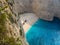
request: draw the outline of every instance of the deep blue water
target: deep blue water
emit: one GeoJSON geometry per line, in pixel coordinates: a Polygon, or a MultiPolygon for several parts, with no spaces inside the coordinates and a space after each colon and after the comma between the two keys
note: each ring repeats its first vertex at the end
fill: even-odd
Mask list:
{"type": "Polygon", "coordinates": [[[30,45],[60,45],[60,20],[58,18],[54,18],[54,20],[50,22],[51,21],[47,21],[40,19],[33,25],[32,26],[26,34],[26,38],[29,44],[30,45]]]}

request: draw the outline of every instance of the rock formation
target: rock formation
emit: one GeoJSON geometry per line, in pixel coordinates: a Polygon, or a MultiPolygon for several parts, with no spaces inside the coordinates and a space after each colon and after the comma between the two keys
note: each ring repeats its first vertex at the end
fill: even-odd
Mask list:
{"type": "MultiPolygon", "coordinates": [[[[8,45],[9,43],[8,42],[10,41],[7,41],[8,40],[10,39],[10,37],[13,37],[15,41],[12,42],[20,43],[21,45],[28,45],[25,39],[25,37],[24,37],[24,31],[21,22],[19,20],[20,19],[20,14],[23,14],[23,13],[35,13],[40,18],[45,20],[52,21],[54,17],[57,17],[60,18],[60,0],[0,0],[0,32],[2,33],[0,35],[1,36],[0,39],[2,39],[2,40],[0,40],[0,45],[2,44],[2,45],[8,45]],[[9,39],[6,40],[6,36],[5,36],[5,30],[7,34],[6,35],[9,37],[9,39]],[[4,40],[7,41],[7,42],[4,43],[3,39],[4,40]],[[2,34],[4,34],[3,36],[2,34]],[[2,31],[3,30],[3,31],[2,31]],[[5,38],[4,38],[5,37],[5,38]],[[3,43],[2,42],[3,42],[3,43]],[[5,43],[6,43],[6,44],[5,43]],[[8,44],[7,43],[8,43],[8,44]]],[[[13,43],[12,45],[14,45],[13,43]]],[[[11,41],[11,40],[10,40],[11,41]]]]}
{"type": "Polygon", "coordinates": [[[53,20],[53,17],[57,17],[60,18],[60,13],[59,15],[60,11],[59,8],[60,10],[60,4],[59,6],[60,2],[59,0],[34,0],[32,4],[33,10],[34,14],[35,13],[41,18],[49,21],[50,19],[50,21],[53,20]]]}
{"type": "Polygon", "coordinates": [[[60,7],[59,3],[60,5],[60,0],[13,0],[13,2],[12,4],[12,0],[8,1],[8,2],[11,6],[12,11],[17,15],[25,13],[34,13],[39,17],[42,19],[50,21],[52,21],[54,16],[60,18],[60,7]]]}
{"type": "MultiPolygon", "coordinates": [[[[7,2],[6,1],[8,0],[0,0],[0,45],[28,45],[25,39],[24,32],[22,25],[20,24],[17,19],[20,19],[13,13],[12,13],[11,9],[7,2]],[[19,23],[20,25],[17,24],[19,23]]],[[[12,4],[11,3],[11,5],[12,5],[12,4]]]]}

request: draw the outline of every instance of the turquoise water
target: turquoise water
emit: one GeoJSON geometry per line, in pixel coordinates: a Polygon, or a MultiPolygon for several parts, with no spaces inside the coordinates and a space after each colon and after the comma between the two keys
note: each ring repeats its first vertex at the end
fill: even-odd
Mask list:
{"type": "Polygon", "coordinates": [[[33,25],[32,26],[26,34],[26,38],[29,44],[30,45],[60,45],[60,20],[58,18],[54,18],[54,20],[50,22],[51,21],[47,21],[40,19],[33,25]]]}

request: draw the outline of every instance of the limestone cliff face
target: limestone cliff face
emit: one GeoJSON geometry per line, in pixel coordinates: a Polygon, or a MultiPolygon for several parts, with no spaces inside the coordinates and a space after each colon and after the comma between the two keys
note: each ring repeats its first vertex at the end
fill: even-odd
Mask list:
{"type": "Polygon", "coordinates": [[[60,4],[59,6],[60,2],[59,0],[34,0],[32,4],[33,10],[40,18],[44,19],[50,21],[48,20],[52,21],[53,19],[53,17],[57,17],[60,18],[60,13],[59,15],[60,11],[60,4]],[[35,9],[35,10],[34,11],[34,9],[35,9]]]}
{"type": "Polygon", "coordinates": [[[9,1],[8,1],[12,8],[11,8],[13,12],[17,15],[25,13],[34,13],[39,17],[42,19],[52,21],[54,16],[60,18],[60,7],[59,3],[60,5],[60,0],[13,0],[14,3],[12,3],[12,0],[11,0],[9,1]]]}
{"type": "MultiPolygon", "coordinates": [[[[7,37],[9,37],[10,38],[10,37],[13,37],[15,41],[14,42],[16,42],[17,44],[12,44],[12,41],[11,44],[8,43],[8,42],[4,42],[5,44],[4,45],[17,45],[17,44],[20,44],[20,45],[28,45],[25,39],[25,37],[24,37],[24,31],[21,24],[20,21],[18,22],[18,20],[17,19],[19,19],[19,17],[17,17],[14,13],[12,13],[12,11],[11,11],[11,7],[8,5],[7,0],[0,0],[0,30],[2,30],[0,31],[2,33],[3,36],[3,33],[1,31],[3,30],[5,30],[6,32],[3,32],[6,33],[7,37]],[[20,24],[18,25],[18,23],[20,24]],[[2,28],[1,28],[2,27],[2,28]]],[[[6,41],[5,39],[3,38],[6,37],[5,34],[4,37],[2,38],[2,40],[4,39],[6,41]]],[[[3,43],[0,43],[0,45],[3,45],[3,43]]],[[[1,38],[0,38],[0,41],[1,41],[1,38]]],[[[1,34],[0,35],[1,36],[1,34]]],[[[12,38],[11,38],[12,39],[12,38]]]]}

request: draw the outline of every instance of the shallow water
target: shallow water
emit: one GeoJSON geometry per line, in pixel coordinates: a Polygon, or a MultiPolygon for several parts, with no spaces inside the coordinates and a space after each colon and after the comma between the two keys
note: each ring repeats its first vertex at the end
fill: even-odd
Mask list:
{"type": "Polygon", "coordinates": [[[54,20],[50,22],[51,21],[47,21],[40,19],[33,25],[32,26],[26,34],[26,38],[29,44],[30,45],[60,45],[60,20],[58,18],[54,18],[54,20]]]}

